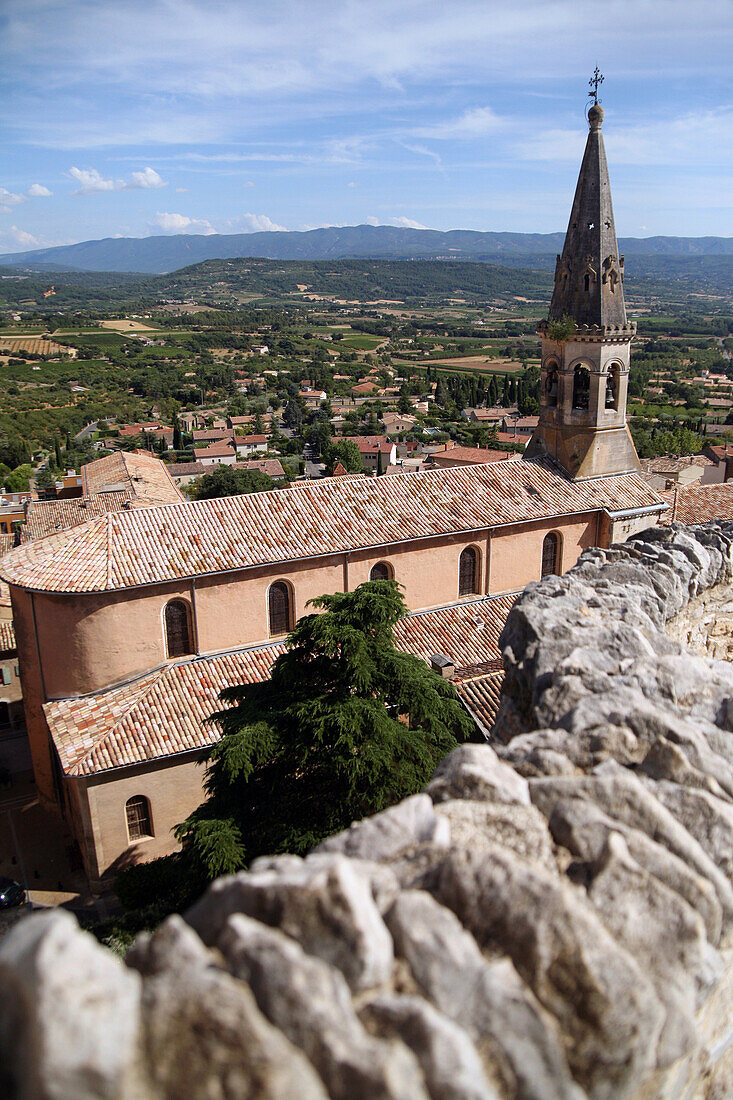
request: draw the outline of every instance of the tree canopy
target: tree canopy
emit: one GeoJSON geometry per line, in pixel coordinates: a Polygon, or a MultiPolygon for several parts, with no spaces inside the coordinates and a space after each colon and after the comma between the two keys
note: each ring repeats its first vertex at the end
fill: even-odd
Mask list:
{"type": "Polygon", "coordinates": [[[396,583],[389,579],[362,584],[353,592],[324,595],[310,603],[318,612],[301,617],[267,681],[228,688],[220,697],[225,707],[211,717],[222,727],[223,738],[210,750],[205,788],[209,798],[176,830],[194,871],[208,878],[235,870],[260,854],[284,852],[304,853],[325,837],[422,789],[446,753],[473,734],[475,727],[458,700],[454,686],[434,673],[421,659],[396,649],[392,627],[407,610],[396,583]]]}
{"type": "Polygon", "coordinates": [[[261,471],[236,469],[227,465],[220,465],[197,479],[192,490],[192,495],[196,499],[208,499],[266,491],[276,487],[276,483],[266,474],[261,471]]]}

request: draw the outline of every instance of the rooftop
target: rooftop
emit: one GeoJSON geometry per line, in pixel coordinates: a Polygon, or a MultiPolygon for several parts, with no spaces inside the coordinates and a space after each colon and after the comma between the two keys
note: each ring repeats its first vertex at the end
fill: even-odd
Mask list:
{"type": "Polygon", "coordinates": [[[0,576],[11,584],[39,591],[74,593],[114,590],[384,545],[605,509],[613,513],[660,509],[663,503],[658,494],[635,473],[576,483],[564,476],[550,460],[531,462],[522,460],[395,475],[385,479],[340,478],[310,483],[299,488],[110,513],[68,533],[61,533],[11,551],[0,562],[0,576]]]}
{"type": "Polygon", "coordinates": [[[685,524],[694,524],[707,522],[714,519],[733,520],[733,481],[720,484],[701,485],[697,483],[686,486],[677,486],[668,490],[660,490],[659,494],[671,507],[671,512],[664,518],[666,522],[677,522],[685,524]]]}
{"type": "MultiPolygon", "coordinates": [[[[219,729],[205,721],[217,707],[218,694],[232,684],[258,682],[268,678],[273,662],[286,649],[281,642],[262,647],[232,651],[168,664],[125,685],[95,695],[49,702],[44,709],[64,773],[82,776],[205,748],[219,740],[219,729]]],[[[475,702],[484,725],[490,727],[493,716],[488,702],[495,696],[498,704],[501,667],[498,639],[515,598],[515,594],[494,598],[490,597],[404,617],[395,628],[396,646],[427,661],[439,651],[456,663],[458,693],[475,702]],[[476,674],[485,682],[487,665],[491,669],[492,683],[469,688],[476,674]],[[471,675],[461,677],[462,667],[471,675]]]]}
{"type": "Polygon", "coordinates": [[[17,653],[17,647],[14,627],[12,622],[4,620],[0,620],[0,656],[8,656],[17,653]]]}
{"type": "Polygon", "coordinates": [[[118,511],[135,503],[135,496],[131,490],[112,490],[89,496],[65,499],[35,500],[28,503],[25,521],[21,528],[20,537],[22,543],[30,542],[81,524],[106,513],[118,511]]]}
{"type": "Polygon", "coordinates": [[[138,502],[154,505],[176,503],[184,499],[166,469],[165,465],[152,455],[141,451],[132,452],[119,451],[86,464],[82,468],[82,481],[84,497],[113,490],[126,490],[132,493],[138,502]]]}

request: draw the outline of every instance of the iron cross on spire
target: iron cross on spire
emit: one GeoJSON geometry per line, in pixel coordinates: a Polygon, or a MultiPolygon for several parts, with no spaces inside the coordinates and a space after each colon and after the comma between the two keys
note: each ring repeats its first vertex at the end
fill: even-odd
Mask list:
{"type": "Polygon", "coordinates": [[[590,90],[589,95],[594,97],[594,102],[597,106],[598,100],[598,87],[605,79],[596,65],[593,75],[589,81],[590,90]]]}

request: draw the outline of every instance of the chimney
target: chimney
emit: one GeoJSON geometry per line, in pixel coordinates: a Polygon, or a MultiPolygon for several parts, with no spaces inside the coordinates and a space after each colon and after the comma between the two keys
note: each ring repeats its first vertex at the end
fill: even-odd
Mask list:
{"type": "Polygon", "coordinates": [[[455,672],[455,663],[443,654],[437,653],[431,656],[431,666],[432,670],[445,679],[453,679],[455,672]]]}

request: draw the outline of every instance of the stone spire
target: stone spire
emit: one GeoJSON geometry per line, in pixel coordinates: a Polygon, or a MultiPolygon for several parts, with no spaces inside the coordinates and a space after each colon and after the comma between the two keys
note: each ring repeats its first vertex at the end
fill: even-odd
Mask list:
{"type": "Polygon", "coordinates": [[[590,127],[562,255],[558,256],[554,290],[548,317],[537,325],[542,342],[539,422],[525,453],[527,460],[551,456],[573,479],[580,480],[630,473],[640,468],[626,418],[631,343],[636,331],[636,323],[627,321],[623,291],[623,258],[618,255],[607,165],[601,130],[604,112],[597,102],[597,87],[602,78],[597,68],[591,81],[594,102],[587,114],[590,127]]]}
{"type": "Polygon", "coordinates": [[[554,291],[549,312],[549,321],[558,321],[565,317],[572,319],[578,327],[624,328],[627,323],[623,290],[624,258],[619,256],[615,230],[608,170],[601,128],[604,114],[602,107],[595,102],[588,111],[589,131],[562,254],[557,259],[554,291]]]}

